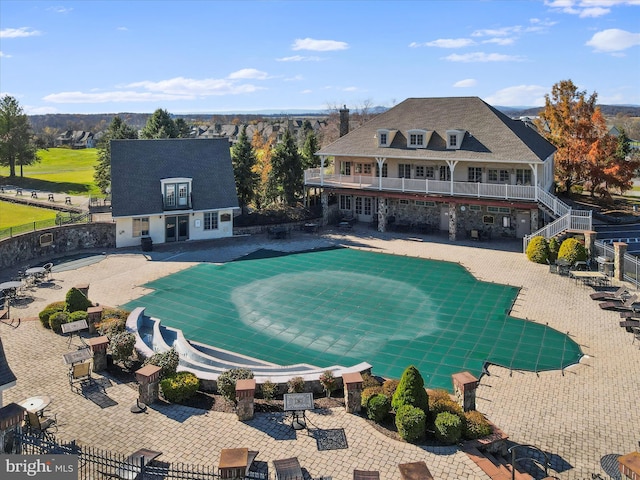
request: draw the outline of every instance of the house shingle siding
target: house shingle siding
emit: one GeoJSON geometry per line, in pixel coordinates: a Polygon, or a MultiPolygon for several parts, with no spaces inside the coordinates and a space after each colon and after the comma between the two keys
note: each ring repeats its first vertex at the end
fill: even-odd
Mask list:
{"type": "Polygon", "coordinates": [[[179,177],[193,178],[192,191],[192,210],[210,210],[226,208],[238,208],[238,203],[230,154],[229,141],[225,137],[216,139],[170,139],[148,140],[111,140],[111,175],[112,215],[116,217],[163,214],[163,201],[161,187],[161,179],[179,177]]]}
{"type": "Polygon", "coordinates": [[[555,148],[533,129],[521,122],[510,118],[477,97],[448,97],[444,98],[409,98],[391,109],[377,116],[359,128],[351,132],[319,151],[316,155],[367,157],[390,157],[404,159],[493,161],[518,162],[542,162],[554,152],[555,148]],[[419,149],[407,148],[407,130],[420,129],[433,132],[426,148],[419,149]],[[466,131],[461,147],[457,150],[446,150],[446,131],[454,129],[466,131]],[[396,132],[389,148],[379,147],[376,136],[378,129],[387,129],[396,132]]]}

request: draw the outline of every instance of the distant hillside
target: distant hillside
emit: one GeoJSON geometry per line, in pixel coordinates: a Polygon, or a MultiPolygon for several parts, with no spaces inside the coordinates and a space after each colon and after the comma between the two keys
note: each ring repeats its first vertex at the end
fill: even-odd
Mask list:
{"type": "MultiPolygon", "coordinates": [[[[634,117],[640,117],[640,106],[634,105],[599,105],[602,112],[605,117],[614,117],[619,114],[634,117]]],[[[518,118],[522,116],[537,116],[544,107],[512,107],[496,106],[497,109],[513,118],[518,118]]]]}

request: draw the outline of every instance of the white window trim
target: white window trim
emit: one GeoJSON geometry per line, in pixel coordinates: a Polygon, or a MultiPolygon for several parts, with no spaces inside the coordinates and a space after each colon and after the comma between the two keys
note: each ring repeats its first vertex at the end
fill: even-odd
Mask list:
{"type": "Polygon", "coordinates": [[[464,136],[466,132],[465,130],[455,129],[451,129],[446,131],[446,139],[447,149],[458,150],[460,149],[463,141],[464,136]],[[450,140],[453,135],[456,139],[456,145],[452,145],[450,140]]]}
{"type": "Polygon", "coordinates": [[[427,147],[428,139],[428,131],[421,129],[412,129],[407,131],[407,148],[416,149],[424,149],[427,147]],[[422,143],[411,144],[411,135],[416,135],[421,136],[422,143]]]}
{"type": "Polygon", "coordinates": [[[386,148],[390,146],[391,137],[391,133],[390,130],[386,129],[378,129],[377,132],[376,137],[378,141],[378,146],[380,147],[384,147],[386,148]],[[383,133],[384,134],[386,135],[386,143],[381,143],[381,139],[383,133]]]}

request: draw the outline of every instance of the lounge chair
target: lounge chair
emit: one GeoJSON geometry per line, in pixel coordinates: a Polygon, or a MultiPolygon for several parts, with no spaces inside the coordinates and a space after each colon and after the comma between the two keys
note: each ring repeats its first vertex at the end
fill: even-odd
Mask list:
{"type": "Polygon", "coordinates": [[[628,289],[624,286],[622,286],[614,292],[606,291],[595,292],[590,294],[590,298],[594,300],[602,300],[606,301],[613,300],[620,300],[624,301],[624,297],[628,295],[628,289]]]}
{"type": "Polygon", "coordinates": [[[38,433],[43,434],[49,433],[49,429],[57,433],[58,428],[55,414],[50,417],[44,417],[39,416],[37,412],[27,412],[28,427],[33,431],[38,433]]]}
{"type": "Polygon", "coordinates": [[[633,305],[638,302],[638,295],[633,295],[624,300],[612,300],[605,302],[598,303],[601,309],[612,310],[634,310],[633,305]]]}
{"type": "Polygon", "coordinates": [[[91,363],[88,361],[84,361],[86,362],[76,363],[71,366],[69,372],[69,381],[72,392],[74,390],[78,393],[82,393],[82,388],[85,384],[89,384],[93,382],[91,374],[91,363]]]}
{"type": "Polygon", "coordinates": [[[293,458],[282,459],[273,461],[274,466],[275,470],[275,480],[303,480],[303,474],[297,457],[291,457],[293,458]]]}
{"type": "Polygon", "coordinates": [[[380,480],[380,475],[379,471],[370,471],[360,470],[354,469],[353,476],[353,480],[380,480]]]}

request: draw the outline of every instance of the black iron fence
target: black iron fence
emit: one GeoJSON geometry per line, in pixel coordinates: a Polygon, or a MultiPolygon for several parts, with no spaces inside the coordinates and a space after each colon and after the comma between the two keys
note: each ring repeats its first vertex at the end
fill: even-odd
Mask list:
{"type": "Polygon", "coordinates": [[[65,225],[74,224],[91,223],[91,213],[58,213],[55,218],[31,222],[11,227],[0,229],[0,239],[10,238],[14,236],[47,228],[65,225]]]}

